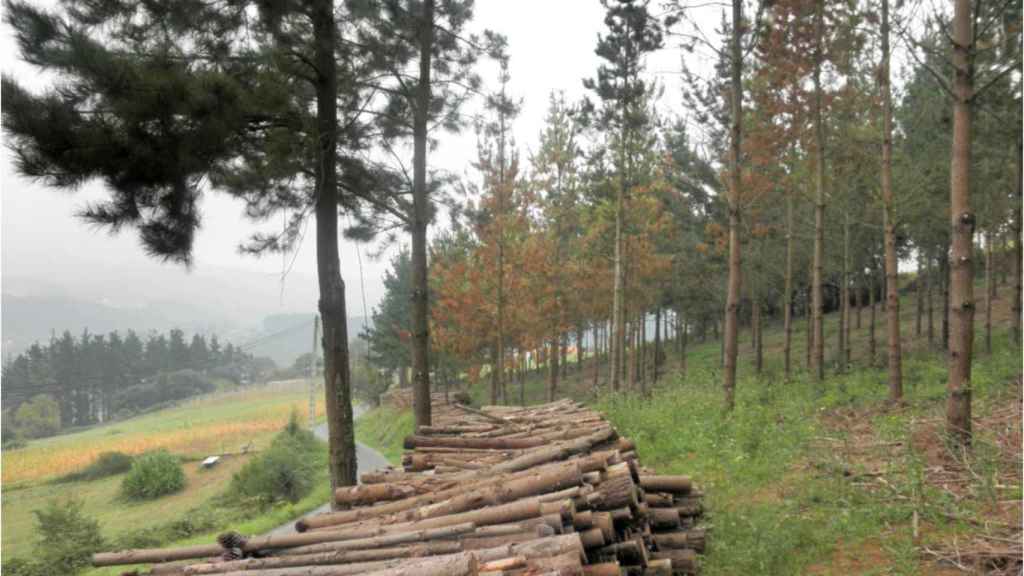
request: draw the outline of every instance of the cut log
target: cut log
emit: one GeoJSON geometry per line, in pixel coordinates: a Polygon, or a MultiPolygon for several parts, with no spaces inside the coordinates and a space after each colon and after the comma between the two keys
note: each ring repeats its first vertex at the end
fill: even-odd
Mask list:
{"type": "Polygon", "coordinates": [[[649,518],[651,527],[656,530],[669,530],[678,529],[680,525],[680,515],[678,510],[674,508],[650,508],[649,518]]]}
{"type": "Polygon", "coordinates": [[[692,489],[692,483],[689,476],[675,475],[677,476],[661,475],[640,475],[639,485],[646,491],[655,492],[670,492],[674,494],[681,495],[689,494],[692,489]]]}
{"type": "Polygon", "coordinates": [[[698,529],[672,532],[652,535],[652,540],[656,549],[660,551],[671,549],[693,549],[699,552],[704,551],[706,536],[704,530],[698,529]]]}
{"type": "Polygon", "coordinates": [[[92,559],[93,566],[105,566],[156,563],[170,562],[178,560],[206,558],[219,555],[225,550],[218,544],[177,548],[159,549],[144,549],[126,550],[93,554],[92,559]]]}
{"type": "Polygon", "coordinates": [[[689,575],[697,573],[697,559],[695,550],[685,549],[674,549],[670,550],[652,552],[650,556],[656,560],[670,560],[673,574],[678,575],[689,575]]]}
{"type": "Polygon", "coordinates": [[[584,566],[583,571],[584,576],[621,576],[623,572],[619,562],[603,562],[605,563],[592,564],[584,566]]]}

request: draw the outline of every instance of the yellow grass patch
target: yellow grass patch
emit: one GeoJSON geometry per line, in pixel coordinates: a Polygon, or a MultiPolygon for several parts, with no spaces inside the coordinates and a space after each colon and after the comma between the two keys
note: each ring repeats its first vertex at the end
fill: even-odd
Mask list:
{"type": "MultiPolygon", "coordinates": [[[[3,452],[2,483],[6,486],[33,482],[62,475],[85,468],[102,452],[113,451],[136,454],[158,449],[165,449],[176,454],[199,457],[226,452],[234,452],[254,440],[266,440],[268,434],[283,427],[294,409],[305,406],[301,392],[282,394],[278,391],[272,395],[256,392],[248,396],[230,395],[227,403],[224,396],[215,396],[186,408],[192,413],[198,413],[201,417],[175,418],[175,408],[162,419],[163,412],[143,416],[133,421],[113,424],[85,432],[32,443],[27,448],[3,452]],[[98,433],[106,428],[107,434],[98,433]]],[[[317,404],[317,413],[323,415],[322,397],[317,404]]]]}

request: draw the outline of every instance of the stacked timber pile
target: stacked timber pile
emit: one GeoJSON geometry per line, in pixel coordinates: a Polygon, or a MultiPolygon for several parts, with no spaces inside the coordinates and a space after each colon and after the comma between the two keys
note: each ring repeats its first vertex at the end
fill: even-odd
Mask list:
{"type": "Polygon", "coordinates": [[[421,427],[405,441],[404,466],[362,475],[359,486],[338,489],[334,496],[340,510],[304,518],[297,523],[297,535],[246,537],[232,533],[221,535],[217,544],[170,550],[134,550],[94,555],[94,565],[153,563],[147,574],[183,575],[212,574],[236,576],[445,575],[642,575],[695,574],[698,553],[704,550],[704,531],[694,525],[702,511],[701,500],[687,476],[658,476],[640,467],[633,442],[620,436],[599,413],[568,400],[538,406],[470,408],[459,404],[434,403],[433,427],[421,427]]]}

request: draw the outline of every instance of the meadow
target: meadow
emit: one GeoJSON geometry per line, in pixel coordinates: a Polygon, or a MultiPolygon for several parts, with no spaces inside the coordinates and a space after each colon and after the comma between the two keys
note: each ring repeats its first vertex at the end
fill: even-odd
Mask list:
{"type": "MultiPolygon", "coordinates": [[[[304,381],[291,381],[219,393],[192,399],[170,408],[74,433],[30,442],[25,448],[3,452],[3,492],[2,547],[5,557],[22,555],[28,552],[35,538],[33,510],[42,508],[48,501],[73,496],[83,502],[83,512],[99,521],[105,537],[113,541],[126,534],[185,519],[186,513],[208,502],[222,491],[236,471],[255,453],[268,444],[273,435],[286,424],[293,409],[305,418],[308,407],[308,390],[304,381]],[[90,481],[58,482],[61,476],[81,470],[103,452],[114,451],[137,454],[156,449],[165,449],[183,458],[188,484],[182,492],[142,503],[129,503],[118,497],[122,475],[90,481]],[[199,460],[212,454],[237,453],[247,449],[250,453],[228,456],[221,464],[208,470],[200,469],[199,460]]],[[[323,397],[318,393],[317,414],[323,416],[323,397]]],[[[318,494],[320,501],[327,499],[325,494],[318,494]]]]}
{"type": "MultiPolygon", "coordinates": [[[[32,441],[26,448],[2,452],[2,483],[5,490],[28,483],[50,479],[84,468],[102,452],[113,451],[135,454],[157,449],[164,449],[187,458],[200,458],[212,454],[238,451],[251,442],[266,441],[269,433],[281,428],[287,421],[292,409],[304,414],[308,411],[308,394],[304,380],[217,393],[191,399],[171,408],[91,428],[80,432],[32,441]]],[[[318,396],[317,413],[323,415],[323,399],[318,396]]]]}

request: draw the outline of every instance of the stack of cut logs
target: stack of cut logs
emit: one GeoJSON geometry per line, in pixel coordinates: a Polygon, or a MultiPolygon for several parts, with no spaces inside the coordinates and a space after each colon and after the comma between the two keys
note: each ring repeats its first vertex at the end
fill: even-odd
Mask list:
{"type": "Polygon", "coordinates": [[[183,575],[212,574],[236,576],[445,575],[643,575],[694,574],[697,569],[696,554],[704,549],[704,531],[693,525],[702,512],[701,499],[686,476],[658,476],[640,467],[633,442],[620,436],[599,413],[568,400],[536,406],[472,408],[458,404],[434,403],[433,424],[406,438],[402,469],[390,469],[362,475],[360,485],[336,490],[337,511],[304,518],[297,523],[297,534],[251,537],[230,533],[220,536],[217,544],[175,549],[132,550],[94,555],[94,565],[154,564],[145,574],[183,575]]]}

